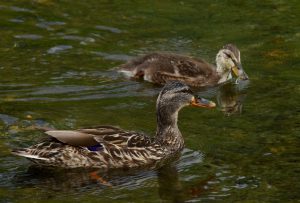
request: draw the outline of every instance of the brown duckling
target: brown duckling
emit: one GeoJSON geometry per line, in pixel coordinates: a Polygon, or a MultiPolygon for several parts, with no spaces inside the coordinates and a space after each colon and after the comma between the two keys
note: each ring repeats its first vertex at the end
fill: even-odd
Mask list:
{"type": "Polygon", "coordinates": [[[227,44],[219,51],[216,57],[216,66],[212,65],[201,59],[193,58],[191,57],[168,53],[152,53],[131,60],[117,68],[118,71],[131,78],[139,78],[157,84],[164,84],[169,81],[175,80],[183,82],[190,86],[197,87],[201,87],[214,86],[218,84],[223,83],[231,79],[233,74],[239,80],[247,80],[248,76],[242,68],[239,49],[234,44],[227,44]]]}

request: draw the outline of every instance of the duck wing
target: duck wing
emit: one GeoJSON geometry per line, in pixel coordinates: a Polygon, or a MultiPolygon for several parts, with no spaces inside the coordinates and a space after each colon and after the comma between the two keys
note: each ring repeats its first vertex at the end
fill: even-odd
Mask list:
{"type": "Polygon", "coordinates": [[[87,133],[83,133],[78,131],[66,130],[52,130],[50,131],[46,131],[45,133],[50,136],[54,138],[63,143],[68,144],[74,146],[92,146],[98,144],[98,143],[93,137],[93,135],[87,133]]]}
{"type": "Polygon", "coordinates": [[[12,153],[16,155],[28,158],[36,164],[42,166],[51,166],[67,168],[88,167],[93,167],[105,169],[111,168],[134,167],[145,165],[148,162],[152,162],[160,158],[158,152],[147,152],[147,146],[152,146],[152,141],[149,137],[139,133],[126,131],[116,127],[110,126],[97,126],[99,127],[74,130],[56,130],[46,131],[45,133],[54,138],[26,148],[13,149],[12,153]]]}
{"type": "Polygon", "coordinates": [[[152,143],[152,139],[147,136],[143,134],[124,130],[117,127],[111,126],[100,126],[96,127],[74,130],[60,130],[46,131],[45,133],[53,137],[63,143],[68,144],[74,146],[86,146],[84,147],[94,146],[99,144],[110,145],[115,145],[119,147],[143,147],[148,146],[152,143]]]}

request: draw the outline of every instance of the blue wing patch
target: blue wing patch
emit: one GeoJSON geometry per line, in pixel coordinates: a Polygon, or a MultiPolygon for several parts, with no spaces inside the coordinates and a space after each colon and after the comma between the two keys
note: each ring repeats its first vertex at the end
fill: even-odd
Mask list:
{"type": "Polygon", "coordinates": [[[98,144],[93,146],[89,146],[86,148],[90,151],[99,151],[103,149],[103,146],[100,144],[98,144]]]}

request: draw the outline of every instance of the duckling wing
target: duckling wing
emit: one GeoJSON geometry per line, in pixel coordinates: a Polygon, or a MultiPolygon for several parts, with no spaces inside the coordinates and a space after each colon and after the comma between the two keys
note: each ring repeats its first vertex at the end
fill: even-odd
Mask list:
{"type": "Polygon", "coordinates": [[[205,60],[191,58],[189,57],[182,57],[177,60],[170,61],[173,66],[174,68],[174,73],[181,76],[190,77],[197,77],[201,76],[202,77],[206,77],[210,76],[214,71],[215,73],[215,67],[212,65],[204,61],[205,60]]]}
{"type": "Polygon", "coordinates": [[[185,82],[186,81],[190,80],[190,78],[188,78],[188,77],[176,74],[167,72],[157,71],[158,72],[154,72],[151,79],[153,81],[151,82],[162,84],[168,83],[166,82],[176,80],[185,82]]]}
{"type": "Polygon", "coordinates": [[[181,81],[191,86],[198,87],[210,86],[214,85],[217,80],[218,77],[214,75],[210,75],[206,76],[200,75],[194,77],[190,77],[182,75],[173,74],[171,73],[163,72],[157,71],[159,72],[154,73],[152,77],[152,80],[154,83],[158,83],[163,84],[169,81],[175,81],[173,80],[180,81],[181,81]]]}
{"type": "Polygon", "coordinates": [[[171,73],[182,76],[191,77],[195,77],[199,75],[206,75],[211,73],[215,71],[215,67],[212,65],[201,59],[191,58],[193,57],[179,55],[175,54],[161,53],[151,53],[135,59],[131,60],[125,64],[118,66],[118,70],[122,72],[131,71],[135,74],[139,74],[141,76],[150,74],[151,75],[158,71],[162,72],[171,73]]]}
{"type": "Polygon", "coordinates": [[[174,57],[169,59],[172,67],[172,71],[167,71],[171,69],[157,69],[157,71],[153,72],[152,81],[156,83],[166,83],[167,81],[176,80],[182,81],[191,86],[199,86],[197,87],[205,86],[213,84],[218,80],[218,76],[216,70],[214,66],[204,61],[205,60],[191,58],[191,57],[180,56],[174,57]]]}

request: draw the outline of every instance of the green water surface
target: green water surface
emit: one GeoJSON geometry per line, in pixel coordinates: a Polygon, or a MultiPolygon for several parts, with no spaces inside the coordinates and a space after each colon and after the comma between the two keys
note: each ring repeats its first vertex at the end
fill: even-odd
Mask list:
{"type": "Polygon", "coordinates": [[[73,1],[69,0],[0,0],[0,202],[300,202],[300,110],[299,106],[300,96],[300,1],[262,0],[247,1],[229,0],[174,1],[168,0],[138,1],[100,0],[73,1]],[[179,161],[157,170],[129,171],[125,173],[107,173],[101,175],[111,186],[101,184],[91,178],[87,170],[63,171],[37,170],[31,168],[28,161],[10,154],[11,148],[30,146],[38,141],[43,133],[33,130],[33,126],[47,126],[59,129],[73,129],[103,124],[109,124],[154,135],[156,127],[155,104],[160,87],[146,82],[126,80],[111,69],[133,57],[155,51],[165,51],[199,57],[213,63],[217,52],[225,43],[234,43],[240,48],[243,67],[251,79],[250,83],[241,88],[234,85],[224,86],[198,93],[220,104],[214,110],[186,108],[180,112],[179,126],[185,139],[186,147],[179,161]]]}

